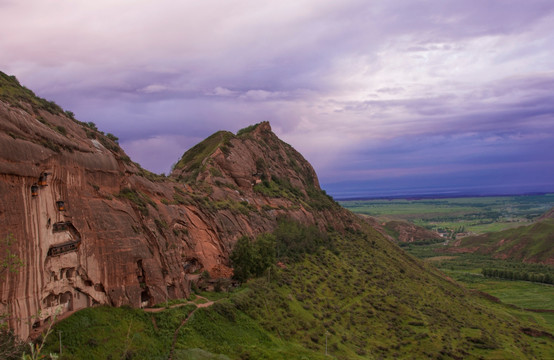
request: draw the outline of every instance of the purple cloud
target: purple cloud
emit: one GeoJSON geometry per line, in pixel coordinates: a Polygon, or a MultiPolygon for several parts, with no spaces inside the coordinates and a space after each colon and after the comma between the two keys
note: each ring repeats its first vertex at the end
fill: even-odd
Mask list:
{"type": "Polygon", "coordinates": [[[301,151],[317,170],[324,186],[339,194],[341,187],[387,189],[413,187],[419,188],[499,186],[516,178],[507,174],[528,173],[527,180],[518,176],[517,184],[541,183],[536,187],[554,189],[554,183],[544,176],[544,167],[552,165],[544,154],[552,153],[554,140],[554,104],[551,93],[554,86],[554,4],[551,0],[425,1],[389,1],[385,2],[300,0],[293,2],[226,1],[182,2],[169,0],[133,3],[100,1],[89,3],[58,1],[55,8],[48,2],[34,0],[25,2],[0,1],[0,21],[7,36],[0,37],[0,70],[17,76],[23,84],[75,113],[80,120],[95,122],[102,130],[116,134],[131,157],[154,172],[166,172],[184,151],[198,141],[220,129],[236,130],[253,123],[269,119],[278,135],[301,151]]]}

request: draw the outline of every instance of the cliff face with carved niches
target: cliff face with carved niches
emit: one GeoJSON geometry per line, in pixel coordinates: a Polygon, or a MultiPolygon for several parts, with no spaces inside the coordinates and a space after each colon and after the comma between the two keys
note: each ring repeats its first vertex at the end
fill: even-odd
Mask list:
{"type": "Polygon", "coordinates": [[[241,235],[254,236],[274,229],[281,215],[306,224],[315,224],[322,228],[342,229],[348,226],[356,227],[353,217],[337,205],[320,190],[315,172],[299,153],[276,137],[268,123],[257,124],[238,135],[220,131],[185,153],[169,177],[159,176],[145,171],[127,157],[113,136],[98,131],[93,124],[81,123],[59,109],[28,94],[17,98],[3,96],[2,89],[20,84],[0,83],[0,254],[15,254],[24,264],[15,272],[4,270],[0,275],[0,312],[8,314],[9,325],[24,339],[31,334],[56,312],[63,314],[97,304],[126,305],[141,307],[188,295],[191,284],[204,269],[214,277],[230,277],[232,272],[228,258],[233,245],[241,235]],[[14,238],[10,245],[5,240],[14,238]]]}

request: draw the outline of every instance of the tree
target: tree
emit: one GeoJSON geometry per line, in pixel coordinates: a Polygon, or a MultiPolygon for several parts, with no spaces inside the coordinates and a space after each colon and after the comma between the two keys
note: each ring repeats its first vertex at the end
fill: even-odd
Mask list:
{"type": "Polygon", "coordinates": [[[246,236],[242,236],[244,237],[239,238],[236,243],[230,256],[230,259],[233,266],[234,272],[233,278],[241,282],[245,282],[251,275],[251,271],[253,267],[254,259],[254,250],[251,239],[246,236]]]}
{"type": "Polygon", "coordinates": [[[268,233],[260,235],[254,242],[249,237],[245,236],[239,238],[233,249],[230,258],[234,269],[234,273],[233,277],[238,281],[243,282],[254,276],[261,276],[271,266],[275,263],[275,247],[276,241],[274,235],[268,233]]]}
{"type": "Polygon", "coordinates": [[[273,234],[266,233],[259,236],[254,244],[254,249],[255,257],[253,265],[252,273],[256,276],[260,276],[271,266],[275,263],[275,253],[276,239],[273,234]]]}

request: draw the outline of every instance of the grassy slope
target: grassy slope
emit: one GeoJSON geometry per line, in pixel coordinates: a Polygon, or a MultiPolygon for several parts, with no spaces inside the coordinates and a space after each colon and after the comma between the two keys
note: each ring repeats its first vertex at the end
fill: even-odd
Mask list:
{"type": "Polygon", "coordinates": [[[519,328],[525,326],[502,307],[470,295],[458,286],[443,280],[439,273],[430,268],[422,268],[409,257],[400,255],[391,246],[374,245],[366,240],[351,238],[341,243],[339,256],[329,253],[311,257],[283,273],[280,288],[276,284],[252,286],[248,295],[244,295],[247,306],[243,306],[239,298],[237,304],[269,329],[273,329],[287,339],[299,339],[307,348],[322,349],[325,331],[330,331],[329,340],[333,355],[346,359],[384,357],[403,358],[431,356],[436,357],[443,355],[449,357],[526,358],[552,356],[552,343],[539,345],[544,339],[532,339],[520,333],[519,328]],[[541,349],[533,349],[531,344],[538,345],[541,349]]]}
{"type": "MultiPolygon", "coordinates": [[[[63,355],[61,359],[117,359],[121,358],[144,359],[168,359],[175,331],[195,307],[190,306],[169,309],[156,313],[147,313],[139,309],[100,307],[84,309],[57,324],[48,341],[45,353],[58,352],[59,346],[58,331],[62,331],[63,343],[63,355]]],[[[173,359],[226,359],[231,358],[274,359],[289,359],[293,356],[303,356],[307,359],[318,359],[324,357],[293,343],[281,340],[265,330],[255,321],[243,313],[235,310],[225,299],[208,308],[199,309],[179,331],[173,359]]]]}
{"type": "MultiPolygon", "coordinates": [[[[500,358],[504,359],[547,358],[554,356],[554,342],[546,337],[533,338],[520,332],[521,327],[538,327],[505,306],[471,295],[461,287],[444,279],[441,273],[403,253],[394,245],[385,241],[370,228],[364,233],[351,233],[341,237],[335,234],[336,248],[334,252],[323,250],[272,274],[272,282],[258,278],[208,309],[198,310],[179,333],[175,352],[185,360],[190,349],[200,348],[215,354],[223,354],[232,359],[249,358],[254,359],[323,358],[327,336],[329,354],[338,359],[408,358],[434,357],[455,358],[500,358]]],[[[139,310],[102,308],[85,309],[62,322],[56,327],[73,338],[64,342],[68,359],[81,358],[87,354],[95,354],[90,358],[120,358],[127,347],[136,359],[157,359],[167,355],[173,333],[191,308],[174,309],[155,314],[147,314],[139,310]]],[[[51,337],[49,350],[57,350],[57,338],[51,337]]]]}
{"type": "Polygon", "coordinates": [[[546,219],[534,224],[492,233],[462,239],[459,245],[461,247],[480,247],[476,252],[526,261],[543,262],[554,259],[554,219],[546,219]]]}
{"type": "Polygon", "coordinates": [[[6,101],[8,103],[15,106],[21,106],[21,103],[27,103],[35,110],[41,109],[56,114],[64,111],[55,103],[38,97],[30,90],[21,85],[15,77],[16,76],[10,76],[0,71],[0,100],[6,101]]]}
{"type": "Polygon", "coordinates": [[[514,305],[519,308],[507,307],[508,311],[518,318],[534,322],[545,327],[554,335],[554,313],[540,313],[525,311],[517,308],[530,309],[545,309],[554,310],[554,286],[546,284],[536,283],[528,281],[516,281],[483,277],[481,273],[483,268],[509,269],[523,272],[544,274],[549,273],[554,275],[554,268],[545,265],[524,263],[513,261],[494,259],[489,256],[469,253],[452,255],[437,255],[436,250],[443,250],[443,245],[411,246],[404,247],[412,254],[429,262],[469,289],[474,289],[488,293],[498,298],[505,304],[514,305]]]}
{"type": "Polygon", "coordinates": [[[176,164],[174,168],[177,169],[181,169],[186,168],[187,171],[192,171],[201,167],[202,161],[210,155],[222,144],[234,137],[234,134],[226,131],[218,131],[185,152],[181,158],[176,164]]]}

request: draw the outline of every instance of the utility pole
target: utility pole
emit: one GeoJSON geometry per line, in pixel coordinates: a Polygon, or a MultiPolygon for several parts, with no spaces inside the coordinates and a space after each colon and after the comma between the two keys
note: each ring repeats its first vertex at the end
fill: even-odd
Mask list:
{"type": "Polygon", "coordinates": [[[327,332],[329,331],[326,331],[325,336],[325,354],[326,358],[328,356],[328,352],[327,339],[329,333],[327,332]]]}
{"type": "Polygon", "coordinates": [[[62,331],[58,330],[59,340],[59,351],[61,357],[62,354],[62,344],[61,335],[62,331]]]}

